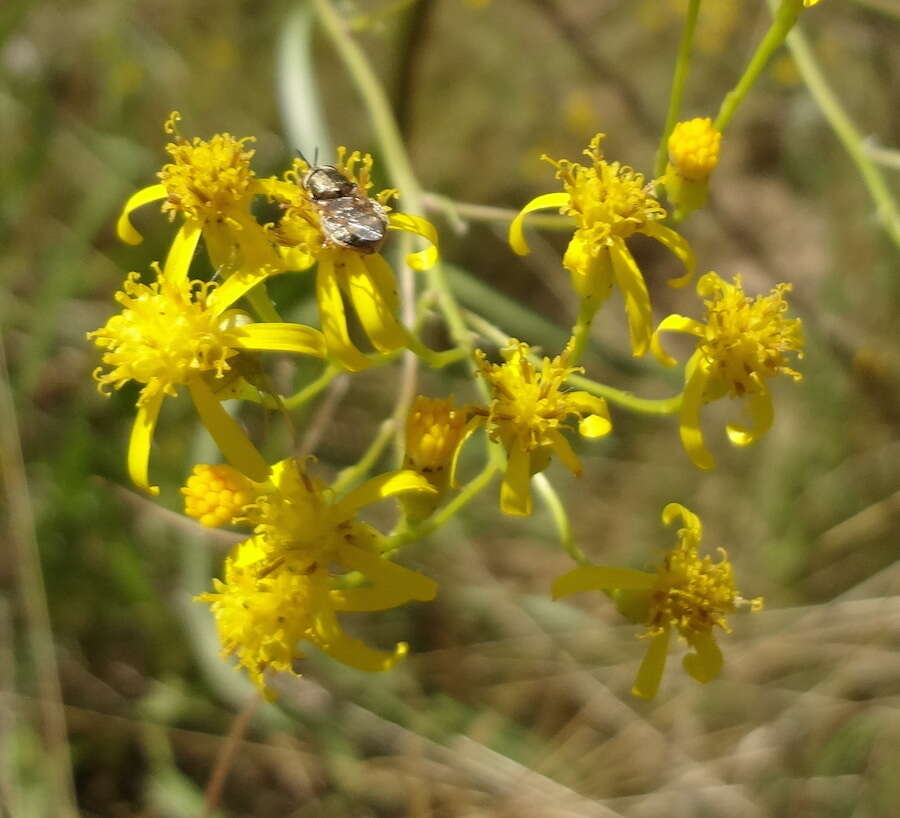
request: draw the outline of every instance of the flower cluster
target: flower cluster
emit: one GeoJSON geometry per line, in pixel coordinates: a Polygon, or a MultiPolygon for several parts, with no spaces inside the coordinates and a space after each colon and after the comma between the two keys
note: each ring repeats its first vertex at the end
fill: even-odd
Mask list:
{"type": "Polygon", "coordinates": [[[185,514],[205,527],[237,526],[250,532],[229,554],[212,590],[196,597],[212,609],[223,649],[267,696],[272,673],[298,673],[306,644],[360,671],[385,671],[407,654],[406,642],[381,651],[345,633],[340,613],[378,611],[435,598],[436,582],[394,561],[402,547],[439,527],[501,474],[499,511],[521,517],[533,514],[532,478],[556,518],[565,549],[581,564],[552,583],[554,598],[589,590],[607,591],[626,618],[642,625],[649,646],[633,691],[651,698],[658,690],[672,632],[688,644],[685,671],[703,683],[717,676],[723,661],[713,631],[729,631],[727,617],[742,607],[761,607],[740,597],[725,550],[718,561],[700,554],[700,519],[677,502],[665,506],[663,521],[682,523],[676,544],[653,572],[590,564],[572,541],[564,507],[550,483],[554,458],[578,478],[584,473],[576,436],[595,441],[613,433],[611,408],[677,415],[681,441],[692,463],[704,470],[715,465],[699,427],[701,406],[721,398],[737,399],[748,410],[749,424],[727,426],[728,440],[740,447],[757,441],[773,423],[772,377],[801,378],[791,364],[804,353],[801,322],[787,315],[789,284],[779,284],[767,295],[747,296],[738,275],[731,284],[710,271],[696,283],[705,315],[701,320],[673,314],[655,323],[650,289],[628,243],[638,233],[657,240],[674,256],[679,272],[668,284],[682,288],[693,276],[697,260],[689,242],[670,222],[661,194],[677,221],[702,205],[721,150],[721,131],[706,117],[678,123],[667,137],[667,172],[655,180],[604,155],[598,133],[585,151],[586,163],[549,159],[562,190],[538,196],[526,205],[509,226],[512,250],[526,254],[525,219],[530,212],[553,207],[575,225],[560,263],[568,272],[580,309],[569,340],[549,354],[476,318],[468,327],[441,275],[434,275],[418,314],[441,303],[457,348],[432,351],[403,320],[394,270],[380,251],[396,230],[424,239],[427,246],[405,256],[409,269],[427,271],[437,262],[437,233],[430,221],[393,209],[398,190],[374,190],[372,156],[340,148],[334,165],[312,165],[300,157],[279,176],[259,178],[252,169],[252,137],[183,138],[174,113],[164,127],[171,138],[158,182],[132,195],[119,218],[118,233],[126,243],[142,241],[131,220],[136,210],[154,201],[177,227],[166,260],[146,278],[130,272],[115,297],[121,310],[88,336],[103,353],[94,377],[101,393],[137,384],[136,412],[126,459],[131,480],[154,495],[149,473],[152,441],[163,401],[185,390],[226,462],[196,465],[182,489],[185,514]],[[331,375],[388,365],[404,349],[434,368],[465,359],[475,395],[458,405],[451,396],[420,395],[410,402],[402,429],[391,418],[366,453],[329,485],[315,475],[311,458],[268,458],[223,401],[236,399],[287,412],[312,397],[331,375]],[[684,333],[696,339],[678,396],[659,401],[641,399],[593,379],[581,363],[594,318],[616,286],[624,299],[631,353],[677,366],[661,344],[662,333],[684,333]],[[266,289],[270,277],[314,271],[318,323],[312,327],[282,318],[266,289]],[[321,359],[324,373],[292,395],[280,393],[264,369],[271,353],[321,359]],[[362,508],[389,498],[397,501],[398,521],[387,534],[358,518],[362,508]],[[459,484],[464,446],[476,436],[483,442],[483,469],[467,483],[459,484]],[[392,433],[402,451],[402,469],[370,477],[392,433]],[[264,223],[253,214],[257,199],[266,199],[278,216],[264,223]],[[196,273],[199,247],[204,249],[212,277],[196,273]],[[490,338],[472,342],[469,329],[487,332],[490,338]]]}

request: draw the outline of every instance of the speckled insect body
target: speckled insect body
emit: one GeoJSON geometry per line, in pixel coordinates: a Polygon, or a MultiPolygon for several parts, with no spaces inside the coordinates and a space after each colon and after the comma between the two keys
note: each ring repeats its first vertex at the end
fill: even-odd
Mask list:
{"type": "Polygon", "coordinates": [[[384,240],[388,223],[387,215],[380,204],[366,196],[363,191],[333,166],[319,165],[312,167],[303,180],[303,185],[319,213],[321,228],[328,241],[336,245],[368,254],[378,252],[384,240]]]}

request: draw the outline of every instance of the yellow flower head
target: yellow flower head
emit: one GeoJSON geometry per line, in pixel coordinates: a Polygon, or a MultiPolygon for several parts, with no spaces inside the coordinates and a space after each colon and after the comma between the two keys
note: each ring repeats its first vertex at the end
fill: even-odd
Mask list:
{"type": "Polygon", "coordinates": [[[455,472],[457,458],[463,444],[475,426],[469,422],[471,410],[467,407],[456,407],[452,398],[444,399],[432,398],[418,395],[407,415],[405,435],[406,446],[403,466],[424,476],[437,491],[436,495],[410,495],[400,498],[407,516],[412,520],[426,519],[433,512],[449,487],[455,487],[455,472]]]}
{"type": "Polygon", "coordinates": [[[194,467],[192,474],[181,491],[185,498],[185,514],[197,520],[207,527],[219,527],[236,521],[245,506],[250,503],[254,495],[252,482],[237,470],[232,467],[222,464],[215,465],[199,464],[194,467]]]}
{"type": "Polygon", "coordinates": [[[171,280],[162,275],[158,265],[154,263],[153,267],[157,280],[149,284],[140,283],[140,273],[129,273],[115,299],[124,308],[103,327],[88,334],[96,345],[106,350],[102,360],[108,371],[98,368],[93,374],[103,392],[110,386],[118,389],[131,380],[144,384],[137,405],[144,405],[159,393],[175,396],[178,387],[206,372],[220,378],[230,368],[228,359],[237,354],[236,313],[223,314],[212,297],[217,284],[187,279],[171,280]]]}
{"type": "Polygon", "coordinates": [[[677,315],[671,315],[660,324],[652,339],[652,348],[655,356],[665,365],[675,365],[676,361],[666,354],[661,345],[659,336],[662,331],[680,332],[695,336],[698,340],[697,348],[685,368],[685,385],[680,416],[680,427],[682,442],[695,464],[702,468],[712,468],[714,460],[705,447],[699,423],[699,412],[702,405],[725,396],[745,399],[753,425],[749,428],[733,425],[726,427],[732,444],[743,446],[752,443],[768,430],[773,420],[773,407],[767,380],[782,373],[797,381],[803,377],[789,365],[789,355],[803,356],[803,333],[800,319],[787,317],[789,284],[778,284],[768,295],[751,298],[744,293],[739,275],[731,285],[711,271],[700,279],[696,290],[704,299],[707,314],[705,323],[677,315]]]}
{"type": "Polygon", "coordinates": [[[679,214],[684,215],[703,206],[706,200],[708,187],[708,178],[718,164],[721,144],[721,133],[714,126],[710,118],[697,118],[677,123],[668,140],[669,161],[664,179],[667,196],[670,202],[676,206],[679,214]]]}
{"type": "Polygon", "coordinates": [[[407,470],[375,477],[338,501],[326,485],[307,474],[305,464],[290,458],[273,466],[269,480],[253,483],[253,502],[244,506],[245,517],[238,522],[254,526],[254,536],[239,544],[225,563],[225,581],[214,580],[214,591],[197,598],[212,605],[225,654],[234,654],[259,687],[265,691],[264,671],[295,673],[294,661],[302,657],[299,642],[309,641],[338,660],[361,670],[379,671],[388,669],[407,653],[406,643],[399,643],[391,653],[375,650],[343,633],[335,612],[385,610],[413,600],[428,601],[434,597],[437,587],[432,580],[381,557],[377,549],[381,536],[371,527],[355,519],[356,510],[381,498],[412,492],[434,492],[423,478],[407,470]],[[368,584],[348,587],[346,570],[359,572],[368,584]]]}
{"type": "Polygon", "coordinates": [[[422,345],[396,318],[399,302],[394,273],[378,251],[379,241],[356,246],[344,229],[348,223],[368,225],[361,235],[371,235],[368,231],[401,230],[423,237],[430,243],[429,248],[407,255],[407,263],[416,270],[429,269],[437,260],[437,234],[433,225],[425,219],[389,210],[386,203],[396,195],[395,190],[383,190],[370,199],[372,156],[356,151],[349,153],[341,146],[334,166],[318,166],[319,170],[336,170],[354,189],[347,195],[334,198],[315,198],[310,191],[310,174],[317,170],[298,157],[283,179],[263,180],[262,185],[268,195],[281,204],[284,212],[277,225],[269,227],[268,234],[277,245],[284,268],[295,270],[306,269],[317,263],[316,290],[320,318],[330,355],[348,371],[360,371],[378,362],[362,353],[350,336],[345,309],[345,299],[352,303],[365,334],[378,354],[388,354],[409,347],[428,362],[437,365],[438,355],[422,345]]]}
{"type": "Polygon", "coordinates": [[[500,351],[505,363],[490,364],[481,350],[476,350],[476,360],[480,373],[490,387],[493,399],[487,412],[486,420],[491,438],[502,443],[508,454],[508,464],[501,491],[501,510],[508,514],[527,515],[531,513],[530,478],[547,466],[551,452],[555,452],[569,469],[578,476],[581,472],[581,462],[561,432],[572,427],[566,422],[570,415],[579,419],[578,430],[586,438],[598,438],[610,433],[611,424],[607,407],[603,399],[582,391],[564,391],[564,384],[569,375],[583,370],[568,365],[572,344],[560,355],[552,359],[545,357],[539,366],[532,363],[529,345],[511,339],[508,345],[500,351]]]}
{"type": "Polygon", "coordinates": [[[128,454],[130,476],[137,485],[156,494],[147,477],[150,443],[163,398],[175,395],[181,386],[188,387],[202,420],[229,461],[246,473],[261,480],[269,469],[232,418],[222,408],[214,390],[230,370],[239,353],[269,350],[322,357],[327,353],[321,332],[302,325],[274,323],[255,324],[247,314],[231,306],[265,277],[266,270],[236,274],[220,285],[188,279],[188,269],[200,234],[198,230],[178,232],[162,272],[154,263],[155,281],[141,284],[139,274],[130,272],[116,298],[123,310],[109,319],[105,326],[86,335],[104,350],[102,364],[93,374],[102,393],[134,381],[142,385],[128,454]]]}
{"type": "Polygon", "coordinates": [[[650,699],[656,695],[665,665],[671,630],[675,630],[693,651],[684,657],[683,666],[690,675],[702,683],[708,683],[720,673],[723,661],[713,630],[716,626],[726,632],[732,631],[726,618],[740,607],[748,607],[754,611],[762,609],[762,599],[744,600],[737,591],[730,562],[724,549],[719,548],[720,560],[716,562],[708,556],[701,557],[698,550],[703,527],[698,517],[680,504],[670,503],[663,509],[663,524],[670,525],[679,517],[683,524],[677,535],[677,543],[667,554],[654,573],[602,566],[583,565],[558,578],[553,585],[554,599],[588,590],[610,591],[618,601],[620,609],[629,618],[647,626],[642,637],[651,640],[633,687],[633,694],[650,699]]]}
{"type": "Polygon", "coordinates": [[[254,151],[247,148],[247,144],[254,141],[253,137],[236,138],[227,133],[217,134],[207,141],[196,137],[189,141],[180,135],[176,127],[181,115],[174,111],[165,125],[165,131],[175,138],[164,147],[172,161],[164,166],[158,175],[166,191],[166,199],[161,208],[173,219],[179,211],[188,218],[199,222],[229,219],[236,208],[243,210],[255,191],[253,186],[254,174],[250,166],[254,151]]]}
{"type": "Polygon", "coordinates": [[[684,286],[693,274],[694,256],[687,243],[679,234],[659,223],[667,216],[643,175],[626,166],[605,160],[600,144],[605,135],[597,133],[584,154],[591,160],[589,165],[544,157],[556,167],[556,176],[562,183],[565,192],[541,195],[527,204],[509,226],[509,242],[516,253],[523,254],[529,252],[523,233],[524,218],[528,213],[545,208],[557,208],[575,221],[576,230],[567,248],[563,262],[570,273],[573,286],[584,300],[600,304],[608,297],[614,284],[620,288],[625,301],[633,352],[636,356],[643,355],[649,343],[652,318],[650,298],[642,274],[625,242],[635,233],[642,233],[658,240],[671,250],[685,266],[688,273],[669,282],[671,286],[684,286]]]}

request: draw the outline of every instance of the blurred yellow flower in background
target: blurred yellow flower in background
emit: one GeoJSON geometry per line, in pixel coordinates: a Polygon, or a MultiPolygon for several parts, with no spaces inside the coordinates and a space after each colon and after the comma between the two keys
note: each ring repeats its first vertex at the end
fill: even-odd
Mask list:
{"type": "Polygon", "coordinates": [[[553,596],[557,599],[579,592],[601,590],[611,592],[620,610],[629,620],[647,626],[641,637],[651,640],[631,692],[647,700],[656,696],[665,665],[672,629],[687,642],[692,651],[683,658],[684,669],[699,682],[708,683],[720,673],[724,661],[713,630],[716,626],[727,633],[732,631],[725,617],[743,606],[755,611],[762,609],[763,599],[744,600],[738,593],[726,551],[720,547],[720,562],[715,562],[708,556],[700,557],[698,549],[702,534],[702,523],[696,515],[678,503],[670,503],[663,510],[662,519],[665,526],[681,519],[677,543],[667,554],[656,571],[652,573],[632,569],[584,564],[557,578],[552,585],[553,596]]]}

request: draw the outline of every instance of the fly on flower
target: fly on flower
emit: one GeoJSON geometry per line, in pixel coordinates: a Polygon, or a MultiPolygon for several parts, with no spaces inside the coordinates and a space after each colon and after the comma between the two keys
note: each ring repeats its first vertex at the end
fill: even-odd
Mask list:
{"type": "Polygon", "coordinates": [[[367,196],[358,186],[335,167],[330,165],[313,165],[303,178],[302,183],[319,213],[321,231],[331,243],[367,254],[377,252],[384,241],[388,224],[388,216],[381,204],[367,196]]]}

